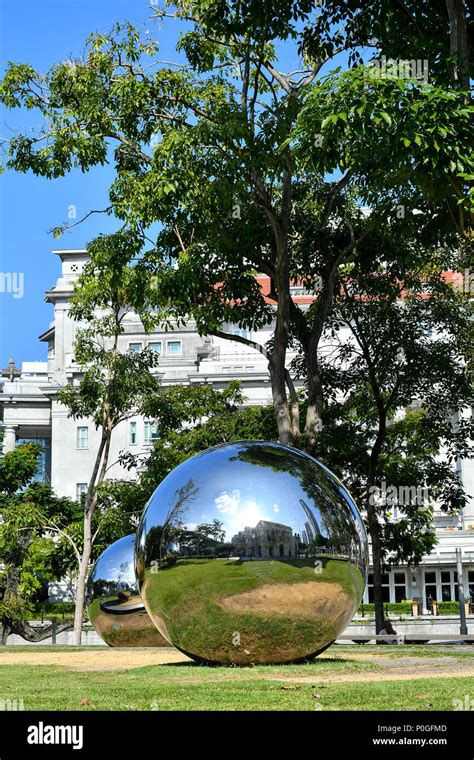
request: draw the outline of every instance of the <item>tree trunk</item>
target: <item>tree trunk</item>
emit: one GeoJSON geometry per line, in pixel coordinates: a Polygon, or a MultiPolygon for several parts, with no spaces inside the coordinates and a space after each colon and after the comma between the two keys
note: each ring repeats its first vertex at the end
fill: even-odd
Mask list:
{"type": "Polygon", "coordinates": [[[76,591],[74,622],[74,629],[73,644],[78,647],[81,643],[82,637],[82,629],[85,600],[86,582],[87,575],[92,549],[92,538],[91,534],[92,512],[89,510],[85,510],[84,515],[83,528],[84,534],[83,547],[79,569],[76,591]]]}
{"type": "Polygon", "coordinates": [[[384,612],[384,606],[382,590],[382,567],[381,548],[379,524],[375,510],[372,504],[370,504],[370,496],[368,496],[366,503],[366,508],[368,524],[368,531],[371,539],[372,551],[373,579],[375,614],[375,623],[376,635],[382,629],[385,617],[384,612]]]}
{"type": "Polygon", "coordinates": [[[308,404],[307,408],[304,432],[307,446],[309,450],[314,449],[317,442],[318,436],[322,429],[323,392],[317,356],[317,348],[311,349],[305,355],[307,371],[308,395],[308,404]]]}
{"type": "Polygon", "coordinates": [[[466,16],[466,5],[465,0],[446,0],[446,6],[449,20],[450,38],[450,53],[457,58],[456,62],[453,69],[453,77],[460,89],[468,92],[470,90],[469,67],[470,50],[466,16]]]}
{"type": "Polygon", "coordinates": [[[271,380],[272,396],[279,436],[279,442],[285,445],[295,445],[291,414],[286,391],[286,353],[288,341],[289,329],[290,304],[288,247],[286,234],[282,232],[276,235],[277,249],[277,255],[276,278],[278,290],[278,298],[272,357],[269,367],[271,380]]]}
{"type": "Polygon", "coordinates": [[[97,494],[96,489],[104,480],[107,467],[111,436],[111,430],[104,427],[100,445],[97,453],[93,471],[89,484],[84,507],[83,532],[83,549],[80,557],[78,578],[75,597],[74,631],[73,642],[75,646],[81,645],[83,616],[84,612],[87,575],[92,551],[92,519],[97,500],[97,494]]]}
{"type": "MultiPolygon", "coordinates": [[[[383,626],[384,618],[382,583],[382,550],[380,536],[380,527],[375,507],[371,502],[371,498],[375,482],[379,459],[386,437],[386,411],[377,387],[376,399],[378,410],[379,422],[377,435],[370,455],[368,473],[366,507],[369,532],[371,538],[372,548],[373,578],[376,635],[383,626]]],[[[375,379],[372,365],[369,365],[369,373],[372,383],[375,379]]]]}
{"type": "MultiPolygon", "coordinates": [[[[21,610],[20,579],[20,575],[24,552],[31,542],[31,535],[26,531],[18,540],[18,548],[10,555],[7,569],[4,602],[6,610],[2,623],[1,644],[6,646],[9,635],[17,634],[27,641],[34,642],[41,641],[51,636],[53,628],[52,624],[43,629],[34,629],[26,620],[18,619],[18,614],[21,610]],[[11,619],[8,616],[8,604],[13,604],[11,619]]],[[[68,619],[55,628],[57,633],[72,628],[72,621],[68,619]]]]}
{"type": "MultiPolygon", "coordinates": [[[[25,621],[22,621],[12,626],[10,633],[18,635],[27,641],[35,643],[51,637],[53,630],[53,624],[39,629],[35,628],[25,621]]],[[[55,630],[56,634],[73,628],[73,623],[72,619],[69,619],[55,626],[55,630]]]]}
{"type": "Polygon", "coordinates": [[[308,398],[308,404],[305,425],[305,436],[309,449],[314,448],[317,442],[318,436],[322,429],[323,391],[318,363],[318,351],[319,345],[329,311],[333,302],[336,276],[340,262],[343,257],[342,252],[328,261],[325,268],[322,287],[319,297],[317,310],[315,315],[310,334],[304,346],[305,361],[307,370],[308,398]]]}
{"type": "Polygon", "coordinates": [[[284,378],[284,363],[283,365],[283,374],[281,368],[281,361],[278,361],[279,370],[277,370],[273,367],[269,366],[271,380],[273,405],[278,429],[279,442],[284,445],[294,445],[295,442],[293,430],[293,423],[286,393],[286,384],[284,378]],[[282,373],[283,375],[283,383],[282,380],[282,373]]]}

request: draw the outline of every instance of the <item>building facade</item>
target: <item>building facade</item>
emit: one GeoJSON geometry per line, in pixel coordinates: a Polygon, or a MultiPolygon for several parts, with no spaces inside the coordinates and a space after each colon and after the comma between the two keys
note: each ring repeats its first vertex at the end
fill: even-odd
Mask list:
{"type": "Polygon", "coordinates": [[[291,527],[279,523],[263,520],[259,520],[254,528],[246,527],[232,538],[232,543],[238,555],[246,558],[257,559],[272,559],[296,557],[298,552],[299,536],[294,535],[291,527]]]}
{"type": "MultiPolygon", "coordinates": [[[[74,285],[88,259],[87,250],[58,250],[53,252],[61,261],[61,273],[55,285],[46,294],[46,300],[53,308],[53,318],[48,328],[38,339],[47,345],[47,362],[22,362],[20,370],[12,360],[0,379],[0,411],[3,424],[3,451],[11,450],[17,443],[32,440],[42,443],[43,452],[39,477],[48,479],[57,495],[78,499],[86,489],[99,441],[99,434],[90,419],[73,420],[57,399],[58,390],[65,384],[78,384],[82,373],[74,358],[74,339],[78,326],[69,313],[74,285]]],[[[216,338],[203,338],[198,335],[194,322],[190,319],[186,325],[146,334],[137,316],[130,314],[125,322],[119,345],[122,350],[140,351],[146,346],[160,354],[159,366],[155,369],[163,385],[203,383],[211,384],[217,389],[223,389],[230,380],[239,380],[247,406],[271,403],[271,389],[266,359],[258,352],[240,343],[216,338]]],[[[457,596],[455,550],[460,547],[463,557],[465,589],[474,600],[474,469],[473,462],[461,461],[456,465],[467,492],[471,497],[464,513],[454,517],[435,511],[435,524],[439,543],[417,568],[397,566],[384,575],[384,599],[388,601],[419,598],[426,609],[429,596],[440,601],[454,601],[457,596]]],[[[120,452],[147,453],[158,434],[156,421],[137,415],[121,423],[113,433],[108,477],[112,479],[133,479],[137,474],[124,468],[119,463],[120,452]]],[[[237,535],[235,544],[245,544],[255,556],[269,557],[292,556],[295,552],[295,538],[284,533],[284,526],[276,524],[261,526],[261,536],[237,535]]],[[[234,325],[226,325],[224,329],[264,344],[271,335],[271,326],[257,332],[246,331],[234,325]]],[[[299,287],[293,287],[291,296],[301,305],[311,302],[312,297],[299,287]]],[[[302,539],[315,540],[319,527],[307,524],[302,539]]],[[[363,601],[372,601],[371,576],[363,601]]],[[[264,293],[269,278],[261,277],[260,285],[264,293]]],[[[56,593],[61,598],[61,586],[56,593]]],[[[294,357],[290,351],[288,362],[294,357]]]]}

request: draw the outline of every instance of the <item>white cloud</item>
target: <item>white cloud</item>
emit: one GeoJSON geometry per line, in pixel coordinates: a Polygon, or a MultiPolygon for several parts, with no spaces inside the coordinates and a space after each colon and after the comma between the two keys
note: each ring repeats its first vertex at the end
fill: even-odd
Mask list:
{"type": "Polygon", "coordinates": [[[239,506],[240,498],[240,492],[237,488],[230,493],[224,491],[217,497],[215,499],[215,503],[219,512],[233,516],[236,514],[239,506]]]}

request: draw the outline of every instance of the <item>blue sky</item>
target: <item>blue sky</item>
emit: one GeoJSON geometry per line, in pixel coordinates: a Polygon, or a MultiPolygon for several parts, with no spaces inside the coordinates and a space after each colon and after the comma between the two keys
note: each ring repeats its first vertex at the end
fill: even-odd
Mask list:
{"type": "MultiPolygon", "coordinates": [[[[0,366],[5,367],[10,357],[14,357],[18,366],[24,361],[46,360],[46,347],[36,339],[48,327],[53,315],[52,306],[44,302],[44,292],[54,284],[60,272],[60,260],[50,252],[55,248],[82,248],[100,232],[107,232],[119,226],[115,219],[101,215],[95,215],[59,239],[54,239],[49,229],[68,221],[68,209],[74,205],[78,220],[92,209],[101,209],[108,206],[108,189],[113,177],[113,170],[107,167],[99,167],[85,174],[76,171],[61,179],[52,180],[6,171],[0,179],[0,272],[3,276],[0,285],[0,366]],[[14,289],[20,296],[23,277],[23,296],[17,298],[13,292],[5,292],[5,275],[12,275],[14,289]]],[[[45,71],[54,63],[81,55],[86,38],[94,31],[107,32],[116,21],[128,20],[159,39],[162,59],[177,59],[174,50],[178,22],[166,21],[165,30],[158,31],[156,21],[150,20],[151,12],[148,0],[5,0],[0,0],[0,63],[3,68],[8,61],[29,63],[40,71],[45,71]]],[[[31,113],[4,110],[0,114],[0,136],[7,137],[15,130],[39,125],[38,116],[31,113]]],[[[283,69],[299,68],[294,48],[280,50],[280,62],[283,69]]]]}
{"type": "MultiPolygon", "coordinates": [[[[52,306],[44,302],[44,292],[54,284],[60,272],[60,260],[50,252],[55,248],[81,248],[101,231],[106,232],[117,226],[113,219],[98,214],[58,240],[47,232],[54,226],[67,221],[69,205],[76,205],[78,220],[92,208],[105,208],[108,204],[107,191],[112,178],[112,170],[101,167],[88,173],[74,172],[64,178],[50,181],[28,174],[4,173],[0,179],[0,273],[24,273],[24,296],[16,299],[11,292],[0,292],[0,363],[3,368],[11,355],[18,365],[25,360],[46,360],[45,346],[36,339],[47,327],[52,318],[52,306]]],[[[54,63],[81,54],[86,38],[94,31],[107,31],[114,22],[126,19],[153,32],[154,22],[146,23],[151,14],[147,0],[26,0],[0,0],[0,52],[2,69],[7,61],[26,62],[43,72],[54,63]]],[[[12,128],[20,128],[37,122],[20,111],[3,111],[0,116],[0,136],[7,136],[12,128]]],[[[160,35],[163,57],[172,51],[173,35],[160,35]]],[[[21,280],[17,279],[12,281],[20,286],[21,280]]]]}

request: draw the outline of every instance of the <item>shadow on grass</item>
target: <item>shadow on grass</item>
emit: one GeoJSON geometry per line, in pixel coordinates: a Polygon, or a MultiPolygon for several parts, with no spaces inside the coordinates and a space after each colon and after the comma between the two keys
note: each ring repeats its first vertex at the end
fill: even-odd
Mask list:
{"type": "Polygon", "coordinates": [[[185,662],[161,663],[157,664],[156,667],[185,668],[198,668],[213,669],[234,670],[246,670],[256,668],[294,669],[302,666],[311,665],[326,664],[335,662],[349,665],[354,662],[343,658],[323,657],[306,658],[296,663],[281,663],[283,664],[273,663],[265,664],[259,663],[237,664],[229,664],[209,663],[193,661],[185,662]]]}

